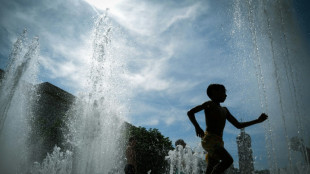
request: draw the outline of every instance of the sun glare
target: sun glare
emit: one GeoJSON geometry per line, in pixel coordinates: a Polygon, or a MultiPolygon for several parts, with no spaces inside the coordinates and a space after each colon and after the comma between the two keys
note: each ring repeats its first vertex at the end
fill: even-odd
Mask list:
{"type": "Polygon", "coordinates": [[[108,0],[84,0],[88,3],[93,7],[98,9],[103,10],[108,9],[106,8],[112,9],[118,4],[123,1],[121,0],[114,1],[108,0]]]}

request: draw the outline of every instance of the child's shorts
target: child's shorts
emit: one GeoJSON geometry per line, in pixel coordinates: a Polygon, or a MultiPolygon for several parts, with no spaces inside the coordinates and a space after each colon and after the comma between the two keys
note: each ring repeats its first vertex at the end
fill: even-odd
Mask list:
{"type": "Polygon", "coordinates": [[[215,150],[220,147],[224,147],[224,143],[222,137],[219,136],[215,134],[210,133],[206,131],[204,137],[202,139],[201,144],[202,142],[202,146],[207,152],[206,156],[206,160],[208,163],[208,158],[213,158],[211,159],[219,160],[219,156],[218,158],[215,152],[215,150]]]}

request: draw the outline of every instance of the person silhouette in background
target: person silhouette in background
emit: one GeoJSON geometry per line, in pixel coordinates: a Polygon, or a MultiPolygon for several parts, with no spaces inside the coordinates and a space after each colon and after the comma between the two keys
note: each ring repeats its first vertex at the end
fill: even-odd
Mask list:
{"type": "Polygon", "coordinates": [[[185,150],[186,145],[185,141],[182,139],[178,139],[177,141],[176,139],[175,145],[175,149],[178,155],[176,158],[177,162],[176,161],[175,169],[174,169],[177,174],[183,174],[185,173],[181,171],[184,170],[186,166],[186,163],[183,155],[186,153],[186,148],[185,150]],[[181,167],[180,165],[181,168],[178,168],[177,165],[180,160],[181,167]]]}
{"type": "Polygon", "coordinates": [[[224,147],[223,136],[223,131],[227,120],[233,125],[239,129],[259,123],[265,121],[268,117],[266,114],[262,113],[258,119],[252,121],[246,122],[239,122],[229,111],[226,107],[223,107],[219,104],[224,102],[227,96],[225,87],[220,84],[211,84],[207,89],[207,94],[211,100],[204,103],[193,108],[189,110],[187,114],[191,122],[195,126],[196,135],[202,139],[202,147],[208,152],[206,158],[208,164],[206,174],[218,174],[222,173],[233,163],[233,159],[224,147]],[[203,110],[205,114],[206,127],[206,131],[204,132],[197,122],[194,114],[203,110]]]}
{"type": "Polygon", "coordinates": [[[186,144],[183,139],[178,139],[177,141],[176,139],[175,146],[176,148],[179,144],[180,145],[183,147],[183,150],[186,146],[186,144]]]}
{"type": "Polygon", "coordinates": [[[126,151],[126,155],[127,163],[124,170],[125,172],[125,174],[135,174],[137,170],[136,161],[136,154],[135,149],[136,141],[135,137],[130,137],[129,140],[128,147],[127,145],[126,151]]]}
{"type": "Polygon", "coordinates": [[[303,156],[305,161],[310,165],[310,148],[306,146],[303,139],[297,136],[295,136],[290,139],[290,147],[292,150],[301,152],[301,153],[303,156]]]}

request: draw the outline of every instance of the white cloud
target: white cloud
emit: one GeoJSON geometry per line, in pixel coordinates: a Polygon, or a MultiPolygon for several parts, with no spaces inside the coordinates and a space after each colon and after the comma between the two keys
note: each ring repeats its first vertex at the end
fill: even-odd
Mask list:
{"type": "Polygon", "coordinates": [[[49,71],[46,73],[46,77],[59,80],[61,84],[66,86],[74,90],[70,92],[77,92],[75,91],[83,88],[87,81],[87,77],[86,75],[88,72],[90,61],[91,53],[90,42],[89,42],[91,35],[84,34],[81,38],[80,42],[76,42],[75,40],[70,37],[64,38],[60,37],[57,35],[46,32],[44,32],[42,38],[43,36],[45,40],[49,40],[50,47],[52,54],[48,54],[42,53],[40,61],[45,71],[49,71]]]}
{"type": "MultiPolygon", "coordinates": [[[[42,67],[41,77],[43,77],[42,81],[51,80],[58,83],[54,85],[65,87],[68,89],[72,89],[71,93],[82,88],[82,84],[87,80],[85,76],[91,53],[91,33],[92,25],[87,26],[88,21],[92,16],[84,16],[78,9],[84,8],[83,9],[85,13],[92,14],[88,11],[92,9],[81,2],[61,1],[56,1],[52,3],[43,1],[37,2],[31,2],[24,6],[19,1],[12,1],[5,4],[8,6],[14,6],[15,12],[7,11],[6,16],[1,21],[1,25],[9,30],[9,38],[14,41],[17,33],[22,31],[15,32],[21,28],[26,27],[31,39],[32,35],[39,36],[40,48],[40,60],[42,67]]],[[[92,24],[92,20],[88,23],[92,24]]]]}
{"type": "Polygon", "coordinates": [[[133,74],[127,74],[126,77],[134,87],[140,87],[144,89],[145,90],[164,90],[168,88],[169,86],[169,82],[164,77],[163,71],[165,71],[165,58],[163,58],[159,60],[158,59],[148,60],[140,72],[133,74]]]}
{"type": "Polygon", "coordinates": [[[195,17],[196,13],[200,7],[200,3],[191,4],[185,7],[181,7],[176,4],[173,6],[166,2],[157,2],[134,0],[125,0],[113,2],[89,0],[85,0],[90,4],[96,8],[104,10],[108,7],[112,17],[121,25],[127,29],[134,32],[139,35],[149,36],[156,35],[160,34],[166,30],[175,23],[181,20],[187,19],[195,17]]]}
{"type": "Polygon", "coordinates": [[[139,124],[139,125],[148,126],[158,126],[159,122],[158,118],[146,118],[146,119],[142,121],[142,119],[139,124]]]}

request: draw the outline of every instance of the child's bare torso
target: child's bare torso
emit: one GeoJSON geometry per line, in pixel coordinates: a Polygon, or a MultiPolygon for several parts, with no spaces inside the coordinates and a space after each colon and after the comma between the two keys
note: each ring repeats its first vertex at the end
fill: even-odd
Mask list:
{"type": "Polygon", "coordinates": [[[210,133],[212,133],[222,137],[224,128],[225,126],[227,114],[227,109],[224,107],[222,107],[218,104],[212,101],[208,101],[203,104],[204,108],[206,124],[207,129],[206,130],[210,133]]]}

